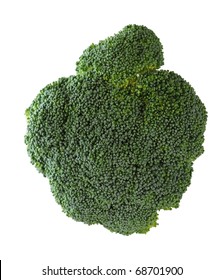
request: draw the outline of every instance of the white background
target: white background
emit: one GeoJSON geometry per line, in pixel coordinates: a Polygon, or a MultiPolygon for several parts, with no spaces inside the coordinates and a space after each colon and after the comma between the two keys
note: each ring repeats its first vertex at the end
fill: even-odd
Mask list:
{"type": "MultiPolygon", "coordinates": [[[[124,268],[133,270],[140,266],[183,266],[185,275],[172,277],[164,276],[135,276],[133,272],[127,276],[106,277],[110,279],[210,279],[221,280],[223,276],[222,268],[223,254],[223,228],[222,224],[223,206],[223,151],[223,142],[222,123],[223,119],[222,76],[223,48],[222,29],[223,23],[221,1],[213,0],[209,1],[149,0],[126,1],[86,0],[81,1],[61,0],[15,1],[5,0],[0,3],[0,120],[0,165],[0,258],[2,262],[2,280],[75,279],[75,277],[42,276],[42,269],[48,266],[55,268],[62,266],[69,268],[86,267],[92,268],[99,265],[103,268],[124,268]],[[24,143],[24,135],[26,131],[26,121],[24,112],[41,88],[60,77],[74,74],[75,62],[87,46],[117,32],[126,25],[134,23],[147,26],[157,34],[164,46],[165,64],[162,68],[172,70],[180,74],[191,83],[206,106],[209,114],[204,146],[206,151],[195,163],[191,186],[183,197],[180,208],[170,211],[161,211],[159,215],[159,226],[150,230],[146,235],[134,234],[128,237],[110,232],[99,225],[90,226],[76,222],[64,215],[51,194],[48,182],[30,163],[24,143]]],[[[87,276],[76,276],[76,279],[92,279],[87,276]]],[[[94,276],[94,280],[107,278],[94,276]]]]}

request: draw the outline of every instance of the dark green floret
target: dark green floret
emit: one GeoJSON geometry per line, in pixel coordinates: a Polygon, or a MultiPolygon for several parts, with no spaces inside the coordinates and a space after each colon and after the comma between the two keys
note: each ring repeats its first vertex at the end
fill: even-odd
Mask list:
{"type": "Polygon", "coordinates": [[[145,27],[130,24],[117,34],[85,50],[77,65],[77,75],[59,79],[41,90],[26,112],[28,127],[25,141],[31,161],[41,173],[49,179],[53,195],[67,216],[87,224],[100,224],[112,231],[126,235],[134,233],[147,233],[151,227],[157,226],[158,211],[162,209],[166,210],[178,207],[183,194],[190,184],[193,167],[193,161],[203,153],[203,145],[207,114],[205,107],[191,86],[179,75],[171,71],[156,69],[163,64],[162,46],[154,33],[145,27]],[[125,43],[129,50],[120,46],[125,43]]]}

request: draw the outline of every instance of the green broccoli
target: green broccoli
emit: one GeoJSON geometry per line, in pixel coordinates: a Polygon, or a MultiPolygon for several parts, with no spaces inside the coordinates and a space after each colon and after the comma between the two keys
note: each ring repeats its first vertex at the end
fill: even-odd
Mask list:
{"type": "Polygon", "coordinates": [[[117,34],[89,47],[85,50],[77,63],[76,76],[62,78],[43,88],[26,111],[28,125],[25,141],[32,164],[49,180],[53,195],[67,215],[77,221],[81,221],[89,225],[99,223],[111,231],[126,235],[134,233],[145,233],[157,224],[159,210],[177,208],[183,195],[190,183],[192,172],[193,161],[203,153],[204,134],[207,118],[207,113],[204,105],[188,82],[176,73],[166,70],[157,70],[163,63],[162,46],[157,36],[144,26],[129,25],[117,34]]]}
{"type": "Polygon", "coordinates": [[[102,75],[104,79],[114,83],[116,85],[122,84],[130,81],[135,78],[136,75],[152,70],[157,69],[164,64],[164,60],[162,50],[162,46],[157,36],[150,30],[143,26],[132,25],[128,25],[116,35],[99,42],[98,45],[93,44],[85,50],[77,63],[76,71],[78,75],[82,75],[88,72],[93,71],[98,74],[102,75]]]}

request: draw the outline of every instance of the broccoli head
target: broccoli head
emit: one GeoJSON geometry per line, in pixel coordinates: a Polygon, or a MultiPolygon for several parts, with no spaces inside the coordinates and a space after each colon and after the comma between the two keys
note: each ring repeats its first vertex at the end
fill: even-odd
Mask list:
{"type": "Polygon", "coordinates": [[[190,184],[193,167],[193,161],[203,153],[203,145],[207,114],[205,107],[189,83],[179,75],[171,71],[158,69],[163,63],[162,46],[157,36],[144,26],[129,25],[117,34],[102,41],[97,45],[93,44],[85,50],[77,63],[76,76],[61,78],[43,88],[26,111],[28,125],[25,141],[32,164],[49,180],[53,195],[67,215],[77,221],[81,221],[87,224],[100,224],[112,231],[126,235],[134,233],[146,233],[152,227],[157,226],[158,211],[162,209],[166,210],[178,207],[183,194],[190,184]]]}

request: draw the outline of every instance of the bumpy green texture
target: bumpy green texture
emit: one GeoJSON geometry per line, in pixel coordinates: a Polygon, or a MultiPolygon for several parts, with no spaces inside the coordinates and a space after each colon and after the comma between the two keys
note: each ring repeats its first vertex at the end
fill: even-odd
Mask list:
{"type": "Polygon", "coordinates": [[[116,35],[86,49],[77,64],[77,75],[59,79],[41,90],[26,112],[28,127],[25,140],[31,161],[41,173],[49,179],[53,195],[66,214],[76,220],[89,224],[100,224],[112,231],[126,235],[134,233],[145,233],[152,227],[157,225],[158,213],[160,209],[170,209],[178,207],[183,194],[190,184],[193,161],[203,153],[204,134],[207,117],[205,107],[189,83],[176,73],[170,71],[157,69],[163,62],[162,46],[154,33],[143,26],[129,25],[116,35]]]}
{"type": "Polygon", "coordinates": [[[77,65],[76,70],[78,75],[82,75],[89,71],[102,75],[104,79],[114,83],[116,85],[128,83],[129,79],[134,79],[137,74],[147,72],[150,70],[156,69],[163,65],[164,61],[162,50],[162,46],[158,37],[154,33],[154,32],[143,26],[133,25],[128,25],[117,34],[104,40],[100,41],[97,45],[93,44],[85,50],[76,65],[77,65]]]}

